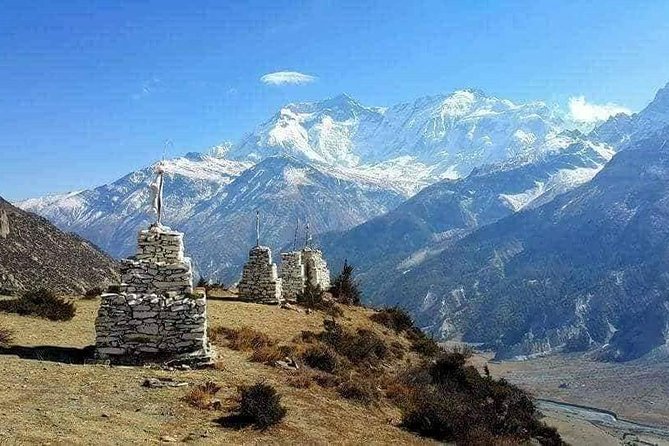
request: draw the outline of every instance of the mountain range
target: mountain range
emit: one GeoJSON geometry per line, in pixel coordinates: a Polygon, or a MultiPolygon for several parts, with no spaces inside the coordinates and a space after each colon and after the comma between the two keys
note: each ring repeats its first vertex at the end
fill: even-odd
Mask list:
{"type": "MultiPolygon", "coordinates": [[[[186,245],[200,273],[209,278],[231,282],[236,281],[249,247],[254,241],[254,212],[259,209],[262,219],[262,242],[271,246],[281,247],[293,243],[297,220],[309,224],[313,234],[346,230],[391,210],[419,190],[444,178],[461,177],[489,163],[528,163],[563,150],[576,140],[565,128],[565,119],[557,110],[539,102],[520,104],[486,95],[476,90],[460,90],[447,95],[427,97],[385,108],[364,106],[346,94],[320,102],[289,104],[234,144],[222,144],[202,154],[193,153],[163,162],[167,177],[165,195],[165,224],[186,232],[186,245]]],[[[21,201],[18,206],[46,217],[64,230],[74,232],[92,241],[116,258],[132,254],[137,229],[148,224],[151,218],[147,213],[148,189],[154,166],[148,166],[111,183],[94,189],[21,201]]]]}
{"type": "Polygon", "coordinates": [[[456,181],[443,181],[426,188],[391,212],[341,234],[326,234],[320,243],[339,261],[343,256],[360,267],[360,278],[372,303],[407,307],[425,328],[441,338],[458,338],[491,346],[503,358],[542,354],[564,350],[593,350],[606,359],[627,360],[654,352],[666,353],[669,340],[669,295],[666,290],[668,240],[666,236],[667,158],[669,131],[669,87],[663,88],[647,108],[630,117],[617,116],[602,124],[582,141],[537,162],[507,168],[487,168],[456,181]],[[565,165],[570,166],[569,172],[583,172],[579,187],[563,188],[545,196],[545,176],[565,165]],[[612,143],[620,152],[604,165],[613,154],[605,149],[612,143]]]}
{"type": "MultiPolygon", "coordinates": [[[[400,305],[410,310],[424,328],[443,338],[459,338],[493,347],[500,357],[519,357],[561,350],[595,350],[604,358],[626,360],[660,349],[667,338],[667,302],[662,290],[663,215],[664,127],[669,125],[669,88],[664,87],[644,110],[634,115],[616,115],[584,135],[558,109],[539,102],[518,104],[469,89],[386,107],[368,107],[345,95],[318,102],[289,104],[238,141],[163,162],[167,175],[165,223],[186,233],[186,247],[201,275],[226,282],[236,282],[249,247],[255,242],[254,214],[261,212],[261,243],[286,250],[304,241],[301,229],[296,242],[296,223],[308,224],[335,270],[346,258],[355,265],[369,304],[400,305]],[[639,322],[652,314],[654,323],[639,322]]],[[[92,190],[22,201],[19,206],[45,216],[60,227],[86,237],[117,257],[131,254],[137,230],[150,222],[146,210],[153,165],[92,190]]]]}

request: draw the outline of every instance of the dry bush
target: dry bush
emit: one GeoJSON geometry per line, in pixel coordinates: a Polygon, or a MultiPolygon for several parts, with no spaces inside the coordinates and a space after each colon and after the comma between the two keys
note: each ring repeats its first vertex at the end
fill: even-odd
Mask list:
{"type": "Polygon", "coordinates": [[[242,351],[255,350],[274,345],[275,341],[265,334],[249,327],[243,327],[239,329],[235,329],[226,327],[217,327],[208,331],[213,342],[219,343],[223,340],[227,340],[227,346],[232,349],[242,351]]]}
{"type": "Polygon", "coordinates": [[[99,287],[95,287],[86,291],[84,295],[84,299],[94,299],[100,296],[103,292],[103,290],[99,287]]]}
{"type": "Polygon", "coordinates": [[[8,329],[0,326],[0,347],[8,346],[12,341],[13,340],[13,336],[12,331],[8,329]]]}
{"type": "Polygon", "coordinates": [[[363,377],[355,377],[343,382],[337,387],[338,393],[344,398],[355,401],[364,405],[369,405],[379,400],[381,395],[373,382],[362,378],[363,377]]]}
{"type": "Polygon", "coordinates": [[[342,364],[341,360],[336,352],[331,348],[321,344],[317,344],[307,349],[302,356],[303,361],[310,367],[329,373],[334,373],[342,364]]]}
{"type": "Polygon", "coordinates": [[[442,441],[464,444],[488,444],[489,439],[504,441],[516,440],[521,443],[534,438],[544,445],[561,445],[562,441],[556,431],[539,422],[536,417],[534,404],[527,393],[503,380],[496,380],[482,376],[474,367],[466,366],[467,350],[442,352],[436,359],[424,361],[420,364],[405,371],[399,380],[407,389],[397,388],[395,396],[401,404],[403,426],[409,430],[442,441]]]}
{"type": "Polygon", "coordinates": [[[314,373],[312,376],[313,381],[321,387],[326,388],[335,388],[341,384],[342,380],[339,376],[328,373],[314,373]]]}
{"type": "Polygon", "coordinates": [[[0,301],[0,311],[15,313],[22,315],[29,315],[56,321],[69,321],[75,316],[76,309],[73,303],[56,296],[53,292],[46,289],[40,289],[27,292],[17,299],[0,301]]]}
{"type": "Polygon", "coordinates": [[[263,363],[273,365],[277,361],[281,360],[285,358],[284,350],[276,346],[272,345],[273,346],[262,346],[254,350],[249,359],[250,361],[255,362],[263,363]]]}
{"type": "Polygon", "coordinates": [[[364,329],[359,329],[354,333],[344,329],[342,326],[334,321],[324,320],[325,331],[319,335],[320,340],[333,348],[336,352],[345,357],[355,364],[359,365],[363,364],[367,365],[371,364],[374,365],[389,357],[390,352],[384,341],[380,337],[370,330],[364,329]]]}
{"type": "Polygon", "coordinates": [[[310,388],[313,382],[312,376],[305,372],[301,371],[291,374],[287,379],[287,383],[292,387],[302,389],[310,388]]]}
{"type": "Polygon", "coordinates": [[[389,308],[385,308],[371,315],[370,314],[370,319],[393,330],[397,333],[413,330],[416,327],[410,315],[405,310],[398,307],[391,307],[389,308]]]}
{"type": "Polygon", "coordinates": [[[286,414],[286,409],[280,403],[281,397],[271,385],[264,383],[257,383],[251,386],[240,387],[240,392],[239,415],[253,424],[260,429],[265,429],[280,422],[286,414]]]}
{"type": "Polygon", "coordinates": [[[221,387],[212,382],[207,382],[204,384],[198,385],[189,391],[183,398],[187,403],[196,408],[209,410],[216,407],[216,401],[214,397],[221,387]]]}

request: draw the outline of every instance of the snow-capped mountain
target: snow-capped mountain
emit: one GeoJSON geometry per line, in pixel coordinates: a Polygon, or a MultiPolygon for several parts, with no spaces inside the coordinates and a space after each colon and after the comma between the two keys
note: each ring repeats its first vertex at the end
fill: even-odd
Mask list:
{"type": "Polygon", "coordinates": [[[399,240],[399,248],[409,253],[387,265],[390,256],[375,255],[386,264],[382,271],[375,269],[376,263],[363,258],[362,280],[374,281],[368,291],[376,304],[405,306],[424,326],[443,337],[461,337],[468,341],[485,343],[503,357],[509,357],[596,349],[602,357],[615,360],[631,360],[647,354],[669,354],[669,308],[666,257],[669,246],[669,89],[665,86],[647,108],[630,117],[615,116],[591,133],[586,141],[544,159],[557,161],[550,180],[533,182],[542,171],[542,160],[508,170],[496,168],[480,177],[485,168],[450,186],[440,182],[425,189],[394,211],[351,230],[324,245],[343,250],[355,234],[359,243],[374,244],[374,240],[399,240]],[[567,173],[571,178],[590,177],[596,170],[597,158],[611,156],[604,144],[592,140],[618,142],[620,150],[592,179],[566,192],[542,198],[547,184],[567,173]],[[437,238],[455,226],[461,232],[437,238]],[[522,212],[504,212],[504,203],[522,212]],[[567,160],[574,154],[578,163],[567,160]]]}
{"type": "MultiPolygon", "coordinates": [[[[491,163],[501,169],[531,163],[562,152],[582,137],[562,130],[566,123],[557,110],[539,102],[522,104],[488,96],[477,90],[461,90],[447,95],[427,97],[385,108],[365,106],[345,95],[318,102],[287,105],[266,122],[234,144],[227,143],[212,148],[202,154],[191,153],[183,157],[164,161],[167,176],[164,223],[185,232],[190,253],[203,275],[234,280],[252,240],[252,211],[260,207],[264,222],[271,228],[265,242],[279,249],[292,241],[296,217],[311,223],[314,232],[343,231],[382,214],[425,187],[441,179],[462,177],[491,163]]],[[[149,223],[151,217],[147,213],[148,185],[154,174],[151,166],[132,173],[110,184],[86,191],[23,201],[19,206],[45,216],[61,228],[82,235],[117,257],[133,253],[137,229],[149,223]]],[[[570,177],[560,181],[556,178],[549,182],[531,185],[534,189],[508,195],[505,206],[513,212],[538,196],[548,197],[547,190],[560,190],[559,183],[569,187],[570,177]]]]}
{"type": "Polygon", "coordinates": [[[275,154],[285,154],[309,162],[345,168],[347,173],[381,178],[410,194],[440,178],[455,178],[465,176],[476,167],[522,156],[534,156],[566,147],[570,141],[558,136],[566,125],[561,112],[540,102],[517,104],[507,100],[488,96],[477,90],[460,90],[447,95],[427,97],[385,108],[364,106],[349,96],[343,95],[320,102],[289,104],[230,150],[229,155],[232,159],[256,161],[275,154]],[[405,178],[413,178],[413,186],[405,178]],[[395,179],[405,179],[400,184],[395,179]]]}
{"type": "MultiPolygon", "coordinates": [[[[131,255],[136,244],[137,229],[149,223],[151,216],[147,213],[150,193],[148,186],[155,176],[154,165],[131,173],[112,183],[90,190],[26,200],[18,203],[21,208],[44,216],[65,231],[74,232],[90,240],[115,257],[131,255]]],[[[208,155],[189,154],[183,157],[161,161],[167,177],[165,184],[166,205],[163,219],[176,227],[182,226],[193,214],[199,204],[215,198],[223,199],[225,187],[251,165],[247,163],[227,160],[208,155]]]]}
{"type": "Polygon", "coordinates": [[[520,211],[534,208],[550,201],[557,196],[591,180],[613,156],[614,152],[609,145],[590,141],[582,135],[572,134],[577,141],[560,152],[546,154],[533,162],[519,160],[477,169],[465,178],[454,180],[443,180],[427,187],[391,211],[342,233],[323,234],[318,241],[333,263],[340,264],[346,259],[357,267],[360,281],[371,298],[389,279],[419,265],[444,250],[450,244],[477,229],[520,211]]]}

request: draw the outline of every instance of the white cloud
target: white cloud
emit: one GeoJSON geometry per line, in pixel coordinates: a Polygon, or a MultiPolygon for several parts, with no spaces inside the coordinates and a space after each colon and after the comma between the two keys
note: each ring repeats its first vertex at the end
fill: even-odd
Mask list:
{"type": "Polygon", "coordinates": [[[575,97],[570,97],[568,104],[570,117],[575,121],[585,123],[593,123],[605,120],[612,116],[622,113],[631,114],[631,110],[623,106],[613,103],[599,104],[595,104],[587,102],[584,96],[579,96],[575,97]]]}
{"type": "Polygon", "coordinates": [[[314,82],[317,78],[313,76],[293,71],[280,71],[263,75],[260,79],[261,82],[270,85],[280,85],[289,84],[300,85],[314,82]]]}

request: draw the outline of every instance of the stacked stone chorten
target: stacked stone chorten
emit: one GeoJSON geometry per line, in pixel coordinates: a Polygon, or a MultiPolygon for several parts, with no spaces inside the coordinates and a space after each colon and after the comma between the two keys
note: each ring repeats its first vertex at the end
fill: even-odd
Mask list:
{"type": "Polygon", "coordinates": [[[190,259],[185,257],[183,251],[183,234],[156,224],[139,233],[137,255],[122,262],[121,272],[122,282],[119,293],[103,294],[96,324],[96,356],[101,359],[110,359],[119,362],[134,362],[146,358],[165,360],[183,358],[208,358],[209,352],[206,331],[206,297],[192,295],[192,271],[190,259]]]}
{"type": "Polygon", "coordinates": [[[328,290],[330,287],[330,272],[324,257],[322,251],[307,246],[301,251],[303,264],[305,269],[305,277],[313,286],[318,286],[323,290],[328,290]]]}
{"type": "Polygon", "coordinates": [[[239,298],[255,302],[268,303],[280,303],[282,300],[282,292],[281,279],[278,277],[276,264],[272,263],[271,248],[264,246],[254,246],[249,253],[249,259],[243,268],[242,277],[237,287],[239,298]]]}
{"type": "Polygon", "coordinates": [[[296,299],[299,294],[303,292],[305,285],[305,268],[302,261],[302,251],[293,251],[289,252],[281,253],[281,263],[280,272],[282,287],[282,297],[289,300],[296,299]]]}
{"type": "Polygon", "coordinates": [[[96,358],[118,362],[169,361],[178,360],[200,363],[211,359],[207,338],[206,295],[192,295],[192,270],[190,258],[184,257],[183,234],[161,225],[164,171],[160,163],[156,168],[156,178],[150,186],[152,194],[152,209],[157,215],[157,221],[148,228],[139,232],[137,254],[132,258],[122,261],[121,270],[122,282],[119,293],[103,293],[96,323],[96,358]]]}

